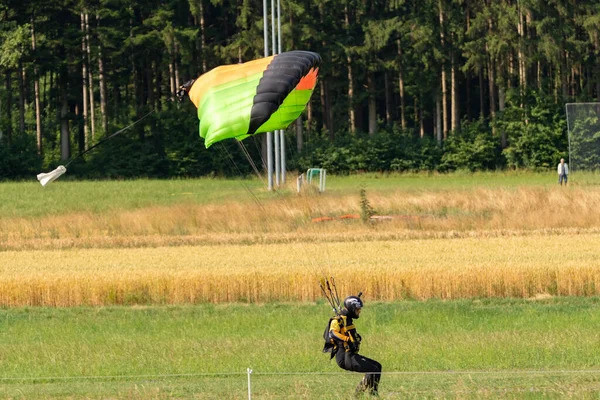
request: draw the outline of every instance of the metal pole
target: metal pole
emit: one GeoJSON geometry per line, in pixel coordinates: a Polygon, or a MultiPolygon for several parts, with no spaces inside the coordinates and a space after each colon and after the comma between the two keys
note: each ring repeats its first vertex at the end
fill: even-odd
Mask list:
{"type": "MultiPolygon", "coordinates": [[[[275,185],[279,187],[280,181],[280,158],[279,154],[280,150],[279,143],[279,131],[277,130],[273,132],[274,136],[274,146],[275,168],[275,185]]],[[[271,0],[271,38],[273,53],[273,55],[277,54],[276,39],[276,23],[275,18],[276,12],[274,0],[271,0]]]]}
{"type": "Polygon", "coordinates": [[[281,40],[281,19],[280,4],[280,0],[277,0],[277,17],[278,43],[278,53],[279,55],[282,51],[281,40]]]}
{"type": "Polygon", "coordinates": [[[275,13],[276,13],[274,0],[271,0],[271,11],[272,9],[271,18],[271,24],[272,44],[273,54],[277,54],[276,47],[276,42],[275,21],[275,13]]]}
{"type": "MultiPolygon", "coordinates": [[[[285,133],[284,129],[279,131],[280,138],[279,142],[280,142],[281,171],[281,184],[284,184],[286,180],[286,158],[285,133]]],[[[277,0],[277,28],[278,50],[278,54],[282,53],[281,34],[281,7],[280,0],[277,0]]]]}
{"type": "Polygon", "coordinates": [[[285,143],[285,130],[281,130],[279,131],[280,135],[280,153],[281,163],[280,161],[281,167],[281,183],[284,184],[286,179],[286,155],[285,148],[286,150],[285,143]]]}
{"type": "Polygon", "coordinates": [[[275,182],[276,186],[280,186],[280,171],[281,167],[280,162],[281,161],[279,155],[280,151],[280,130],[276,130],[275,132],[274,130],[274,137],[275,159],[275,182]]]}
{"type": "Polygon", "coordinates": [[[248,368],[247,368],[248,386],[248,399],[251,400],[251,379],[252,369],[248,368]]]}
{"type": "Polygon", "coordinates": [[[265,57],[269,57],[268,31],[268,27],[267,0],[263,0],[263,10],[264,30],[263,34],[264,38],[264,53],[265,57]]]}
{"type": "Polygon", "coordinates": [[[569,151],[568,158],[568,162],[569,168],[572,169],[568,172],[572,172],[574,169],[571,160],[571,133],[569,121],[569,112],[568,107],[570,103],[567,103],[565,106],[568,137],[568,153],[569,151]]]}
{"type": "MultiPolygon", "coordinates": [[[[273,190],[273,162],[272,157],[273,149],[272,136],[272,132],[266,132],[267,148],[267,172],[268,190],[271,191],[273,190]]],[[[264,25],[263,23],[264,33],[264,52],[265,58],[269,56],[268,29],[268,17],[267,0],[263,0],[263,17],[264,25]]]]}
{"type": "Polygon", "coordinates": [[[273,143],[272,132],[266,132],[267,142],[267,162],[268,184],[268,191],[272,191],[273,189],[273,143]]]}

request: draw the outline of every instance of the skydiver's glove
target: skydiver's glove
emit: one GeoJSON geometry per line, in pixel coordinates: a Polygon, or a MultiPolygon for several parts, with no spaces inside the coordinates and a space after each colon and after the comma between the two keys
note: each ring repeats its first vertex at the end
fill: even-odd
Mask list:
{"type": "Polygon", "coordinates": [[[362,338],[360,334],[356,333],[355,334],[356,339],[359,343],[362,342],[362,338]]]}
{"type": "Polygon", "coordinates": [[[354,353],[358,352],[359,348],[359,344],[356,342],[349,341],[348,344],[348,348],[350,352],[354,352],[354,353]]]}

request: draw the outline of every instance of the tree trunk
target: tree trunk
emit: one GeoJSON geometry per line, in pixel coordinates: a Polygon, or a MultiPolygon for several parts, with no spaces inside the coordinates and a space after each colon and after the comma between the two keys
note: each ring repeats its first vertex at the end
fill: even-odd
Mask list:
{"type": "MultiPolygon", "coordinates": [[[[519,37],[518,52],[519,74],[519,91],[521,96],[525,93],[526,87],[526,69],[524,49],[525,34],[524,23],[524,15],[519,5],[518,10],[518,33],[519,37]]],[[[520,1],[516,3],[520,5],[520,1]]]]}
{"type": "Polygon", "coordinates": [[[169,60],[168,67],[169,73],[170,93],[172,97],[176,96],[176,93],[178,89],[178,86],[176,86],[175,79],[175,67],[173,51],[172,52],[171,46],[167,46],[167,50],[169,55],[169,60]]]}
{"type": "Polygon", "coordinates": [[[66,161],[70,156],[70,142],[69,131],[68,108],[68,99],[67,84],[68,80],[66,66],[63,66],[61,70],[60,85],[61,108],[60,113],[60,138],[61,160],[66,161]]]}
{"type": "Polygon", "coordinates": [[[181,85],[179,73],[179,69],[178,60],[177,62],[179,51],[178,46],[176,41],[175,40],[174,51],[174,57],[175,55],[174,61],[175,79],[175,83],[176,91],[181,85]]]}
{"type": "Polygon", "coordinates": [[[328,84],[328,82],[325,82],[325,93],[327,117],[328,121],[328,125],[330,129],[329,134],[330,139],[333,140],[335,137],[335,129],[333,117],[333,107],[331,106],[331,102],[328,84]]]}
{"type": "MultiPolygon", "coordinates": [[[[488,62],[489,62],[488,67],[489,94],[490,110],[490,120],[492,123],[495,119],[496,113],[495,86],[495,72],[494,74],[495,65],[494,61],[490,55],[488,62]]],[[[492,133],[495,134],[495,128],[492,128],[492,133]]]]}
{"type": "Polygon", "coordinates": [[[442,119],[441,102],[440,95],[436,94],[435,98],[436,112],[436,133],[438,145],[441,146],[442,144],[443,137],[442,126],[442,119]]]}
{"type": "Polygon", "coordinates": [[[481,67],[480,66],[478,75],[479,79],[479,90],[480,112],[480,119],[484,119],[485,117],[485,98],[484,100],[485,95],[484,90],[485,92],[484,85],[483,68],[481,67]]]}
{"type": "Polygon", "coordinates": [[[402,62],[402,53],[401,42],[399,38],[397,41],[398,50],[399,66],[398,64],[399,72],[398,76],[399,80],[399,90],[400,102],[401,124],[402,130],[406,130],[406,116],[404,85],[402,62]]]}
{"type": "Polygon", "coordinates": [[[539,60],[537,63],[537,87],[539,91],[542,91],[542,77],[541,79],[542,72],[542,68],[541,63],[539,60]]]}
{"type": "MultiPolygon", "coordinates": [[[[36,125],[36,133],[37,149],[38,155],[42,155],[42,125],[41,118],[40,95],[40,89],[37,63],[34,63],[34,91],[35,103],[36,125]]],[[[33,16],[31,19],[31,28],[32,50],[35,57],[36,49],[36,45],[35,26],[33,16]]]]}
{"type": "Polygon", "coordinates": [[[89,134],[89,125],[88,111],[89,107],[88,100],[89,87],[88,84],[87,59],[86,55],[85,30],[85,16],[83,12],[81,12],[80,15],[82,36],[81,40],[82,52],[82,91],[83,105],[82,110],[83,122],[84,150],[87,150],[90,146],[91,142],[91,138],[89,134]]]}
{"type": "Polygon", "coordinates": [[[571,87],[570,93],[571,91],[571,96],[574,97],[578,94],[577,88],[576,69],[576,67],[575,66],[571,66],[571,82],[570,89],[571,87]]]}
{"type": "Polygon", "coordinates": [[[459,129],[460,119],[459,101],[458,96],[459,96],[457,80],[457,67],[455,64],[454,56],[454,52],[452,52],[451,57],[451,130],[456,131],[459,129]]]}
{"type": "MultiPolygon", "coordinates": [[[[347,51],[347,57],[348,79],[348,104],[349,126],[350,132],[355,135],[356,129],[356,121],[354,105],[354,88],[353,79],[352,58],[349,51],[347,51]]],[[[350,17],[347,1],[344,8],[345,14],[345,21],[344,19],[346,33],[349,37],[350,17]]]]}
{"type": "Polygon", "coordinates": [[[160,104],[163,93],[162,92],[162,80],[163,76],[161,72],[161,64],[159,60],[155,60],[154,63],[154,100],[154,106],[153,104],[154,109],[160,109],[161,103],[160,104]]]}
{"type": "Polygon", "coordinates": [[[367,74],[368,98],[368,131],[369,135],[375,134],[377,130],[377,121],[376,106],[375,89],[375,85],[372,72],[368,71],[367,74]]]}
{"type": "Polygon", "coordinates": [[[350,127],[350,131],[353,135],[356,131],[356,120],[354,104],[354,92],[353,77],[352,60],[349,54],[347,58],[348,66],[348,80],[349,84],[348,89],[348,108],[350,127]]]}
{"type": "Polygon", "coordinates": [[[567,68],[568,62],[568,53],[566,50],[564,53],[563,51],[561,58],[560,79],[561,91],[563,98],[567,98],[568,94],[568,72],[567,68]]]}
{"type": "Polygon", "coordinates": [[[93,75],[91,59],[91,51],[89,29],[89,15],[86,11],[85,16],[85,34],[86,50],[88,66],[88,79],[89,89],[90,121],[91,137],[93,141],[95,138],[95,104],[94,100],[93,79],[93,75]]]}
{"type": "MultiPolygon", "coordinates": [[[[470,73],[467,73],[465,77],[466,107],[466,115],[467,121],[471,121],[472,119],[471,105],[472,99],[472,89],[471,84],[470,73]]],[[[465,25],[466,31],[469,31],[471,26],[471,11],[468,0],[466,2],[466,16],[465,25]]]]}
{"type": "Polygon", "coordinates": [[[413,96],[414,119],[414,125],[413,130],[415,134],[418,132],[418,128],[417,128],[419,121],[418,102],[418,98],[415,94],[415,96],[413,96]]]}
{"type": "Polygon", "coordinates": [[[327,118],[328,113],[326,99],[325,88],[325,84],[324,79],[320,79],[319,81],[320,89],[320,97],[322,113],[322,126],[323,130],[329,130],[328,123],[328,116],[327,118]]]}
{"type": "Polygon", "coordinates": [[[514,76],[514,56],[512,51],[510,51],[508,57],[508,74],[507,85],[506,85],[508,89],[512,89],[512,80],[514,76]]]}
{"type": "Polygon", "coordinates": [[[168,56],[168,70],[170,93],[171,97],[175,98],[179,86],[176,82],[176,77],[175,54],[175,41],[174,36],[169,35],[165,42],[165,45],[168,56]]]}
{"type": "Polygon", "coordinates": [[[554,84],[553,91],[554,95],[555,103],[558,103],[559,91],[559,89],[562,83],[560,63],[556,65],[556,69],[554,72],[554,84]]]}
{"type": "MultiPolygon", "coordinates": [[[[332,112],[330,109],[330,102],[328,90],[328,85],[325,79],[321,79],[321,100],[323,109],[323,124],[324,128],[328,130],[330,139],[334,139],[333,117],[332,112]]],[[[318,4],[319,19],[321,24],[324,24],[325,7],[323,1],[318,4]]],[[[326,40],[324,35],[321,43],[322,49],[328,49],[328,44],[326,40]]],[[[273,55],[275,52],[273,48],[273,55]]]]}
{"type": "Polygon", "coordinates": [[[101,51],[100,49],[98,62],[99,74],[100,101],[100,107],[103,132],[106,134],[108,130],[108,110],[107,103],[106,82],[104,68],[104,63],[102,57],[101,51]]]}
{"type": "MultiPolygon", "coordinates": [[[[108,128],[107,98],[106,80],[105,75],[104,66],[103,51],[102,40],[98,40],[98,76],[99,80],[100,100],[100,107],[102,124],[102,128],[105,135],[107,134],[108,128]]],[[[99,14],[96,14],[97,31],[99,31],[100,22],[100,18],[99,14]]]]}
{"type": "Polygon", "coordinates": [[[312,102],[310,99],[307,105],[307,134],[309,134],[311,130],[313,121],[313,111],[312,102]]]}
{"type": "Polygon", "coordinates": [[[389,128],[392,124],[391,107],[391,97],[389,92],[390,90],[389,79],[387,71],[385,72],[384,73],[384,78],[385,100],[386,122],[386,124],[389,128]]]}
{"type": "Polygon", "coordinates": [[[7,101],[6,99],[7,123],[6,131],[7,137],[7,143],[10,144],[12,143],[12,73],[10,69],[6,69],[6,91],[7,101]]]}
{"type": "MultiPolygon", "coordinates": [[[[499,87],[498,93],[499,101],[499,110],[501,113],[504,111],[505,107],[506,93],[504,88],[503,87],[499,87]]],[[[501,146],[503,149],[507,147],[507,139],[506,132],[503,128],[501,134],[501,146]]]]}
{"type": "Polygon", "coordinates": [[[471,80],[469,76],[467,76],[465,80],[466,102],[467,121],[471,121],[472,119],[472,112],[471,108],[472,98],[472,85],[471,80]]]}
{"type": "Polygon", "coordinates": [[[78,153],[82,153],[84,150],[85,138],[83,130],[83,122],[81,116],[81,107],[79,103],[75,103],[74,113],[77,126],[77,135],[75,136],[75,140],[78,146],[78,153]]]}
{"type": "Polygon", "coordinates": [[[301,116],[299,117],[298,117],[295,123],[296,132],[297,146],[297,150],[299,154],[302,151],[303,147],[303,131],[302,116],[301,116]]]}
{"type": "Polygon", "coordinates": [[[153,63],[152,61],[146,63],[145,70],[146,89],[147,95],[146,104],[150,109],[154,108],[154,98],[155,100],[153,82],[154,78],[153,63]]]}
{"type": "Polygon", "coordinates": [[[424,125],[424,110],[422,104],[420,104],[420,109],[419,107],[420,112],[420,116],[419,121],[420,121],[419,125],[420,129],[420,138],[424,138],[425,134],[424,125]]]}
{"type": "Polygon", "coordinates": [[[442,64],[441,78],[442,96],[442,116],[443,136],[443,140],[447,139],[448,129],[447,105],[447,92],[446,73],[442,64]]]}
{"type": "Polygon", "coordinates": [[[19,62],[19,68],[18,72],[19,82],[19,122],[20,132],[23,136],[25,133],[25,70],[22,62],[19,62]]]}
{"type": "Polygon", "coordinates": [[[200,41],[202,60],[202,73],[207,72],[207,66],[205,50],[206,48],[206,30],[205,26],[204,13],[203,0],[198,0],[199,6],[199,19],[200,23],[201,43],[200,41]]]}
{"type": "MultiPolygon", "coordinates": [[[[443,129],[443,138],[446,139],[448,132],[447,100],[447,91],[445,63],[443,60],[441,63],[441,76],[442,98],[442,107],[443,129]]],[[[445,51],[444,17],[443,4],[443,0],[438,0],[439,10],[440,36],[441,49],[443,56],[445,51]]]]}
{"type": "MultiPolygon", "coordinates": [[[[4,136],[4,134],[2,130],[2,124],[0,124],[0,145],[2,144],[2,140],[4,136]]],[[[2,114],[1,112],[3,108],[3,99],[1,95],[0,96],[0,119],[2,114]]],[[[10,145],[10,142],[7,143],[10,145]]],[[[8,137],[7,140],[8,142],[8,137]]]]}
{"type": "Polygon", "coordinates": [[[493,59],[490,57],[489,61],[488,70],[489,95],[490,111],[491,121],[495,116],[496,111],[495,88],[495,77],[494,70],[495,68],[493,59]]]}

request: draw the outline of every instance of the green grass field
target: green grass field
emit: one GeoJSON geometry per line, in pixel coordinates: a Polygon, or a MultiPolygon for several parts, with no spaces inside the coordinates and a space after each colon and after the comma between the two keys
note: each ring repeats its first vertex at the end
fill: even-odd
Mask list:
{"type": "MultiPolygon", "coordinates": [[[[155,206],[192,203],[199,204],[210,204],[232,201],[254,204],[254,196],[265,201],[271,198],[280,198],[277,194],[266,192],[263,182],[257,178],[244,180],[207,178],[203,179],[177,180],[83,181],[70,181],[69,178],[56,181],[44,188],[37,182],[0,182],[0,217],[33,217],[62,214],[82,211],[99,213],[111,210],[124,210],[155,206]]],[[[361,187],[373,192],[410,191],[464,190],[480,188],[513,188],[521,186],[556,186],[556,178],[554,172],[459,173],[449,174],[369,174],[346,176],[328,176],[326,192],[334,196],[357,193],[361,187]]],[[[582,173],[571,178],[571,185],[576,187],[600,185],[600,173],[582,173]]],[[[295,177],[290,175],[283,194],[292,193],[295,189],[295,177]]]]}
{"type": "MultiPolygon", "coordinates": [[[[71,181],[68,176],[44,188],[36,182],[0,182],[0,284],[14,291],[2,295],[26,300],[9,304],[30,304],[27,299],[49,296],[51,291],[77,297],[73,283],[106,284],[124,292],[132,279],[140,279],[141,286],[184,270],[177,288],[184,296],[213,269],[223,269],[210,290],[236,291],[255,278],[275,291],[278,285],[256,273],[257,268],[283,276],[283,283],[313,279],[306,267],[294,272],[289,267],[293,255],[284,243],[295,243],[297,248],[311,249],[316,240],[324,250],[312,255],[299,253],[297,265],[324,263],[353,269],[353,286],[368,284],[356,274],[385,269],[393,279],[408,279],[426,292],[445,282],[466,290],[487,271],[505,284],[522,285],[521,275],[552,276],[569,288],[583,284],[589,297],[557,297],[549,290],[533,291],[528,299],[492,298],[388,302],[373,302],[374,292],[387,287],[385,279],[365,289],[367,305],[357,325],[364,339],[362,353],[383,363],[382,398],[600,398],[600,303],[594,242],[600,227],[600,174],[573,174],[568,188],[558,188],[554,171],[541,173],[527,172],[329,176],[325,195],[309,192],[296,196],[294,179],[279,193],[268,193],[260,180],[197,179],[193,180],[71,181]],[[311,223],[311,217],[359,212],[359,190],[363,187],[377,210],[412,217],[367,225],[358,220],[311,223]],[[253,254],[249,263],[239,253],[253,254]],[[233,269],[225,268],[227,263],[241,264],[233,269]],[[409,277],[400,267],[413,271],[409,277]],[[211,248],[214,259],[204,253],[211,248]],[[565,212],[555,212],[557,203],[565,212]],[[141,274],[150,267],[155,273],[141,274]]],[[[223,304],[165,305],[147,300],[119,303],[144,305],[109,307],[26,307],[0,308],[0,399],[39,399],[247,399],[247,368],[252,368],[252,399],[349,399],[361,376],[341,371],[322,351],[322,333],[330,312],[325,302],[223,304]]],[[[291,293],[292,298],[314,299],[291,293]]],[[[344,286],[344,276],[335,276],[344,286]]]]}
{"type": "MultiPolygon", "coordinates": [[[[322,352],[321,335],[329,315],[327,304],[264,304],[260,305],[212,305],[173,307],[113,308],[75,308],[57,309],[41,308],[5,309],[0,312],[0,397],[5,398],[241,398],[247,396],[247,368],[253,368],[252,383],[253,398],[322,398],[347,399],[360,378],[358,374],[344,372],[322,352]]],[[[368,303],[357,323],[364,340],[362,353],[380,361],[389,374],[382,377],[382,398],[427,397],[523,397],[573,395],[577,397],[600,394],[600,344],[597,337],[600,324],[600,298],[556,298],[533,301],[499,300],[368,303]]]]}

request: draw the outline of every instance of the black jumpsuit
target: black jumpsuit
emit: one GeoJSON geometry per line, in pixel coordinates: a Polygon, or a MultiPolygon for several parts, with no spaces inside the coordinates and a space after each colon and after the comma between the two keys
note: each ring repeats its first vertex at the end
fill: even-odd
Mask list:
{"type": "Polygon", "coordinates": [[[361,372],[366,373],[363,379],[357,388],[357,392],[361,392],[367,390],[372,394],[376,394],[378,390],[378,386],[381,375],[382,367],[380,363],[372,359],[363,356],[358,353],[359,340],[351,317],[345,311],[339,320],[333,319],[330,325],[330,337],[336,342],[336,360],[339,367],[348,371],[361,372]],[[356,346],[353,346],[350,342],[354,342],[356,346]]]}

